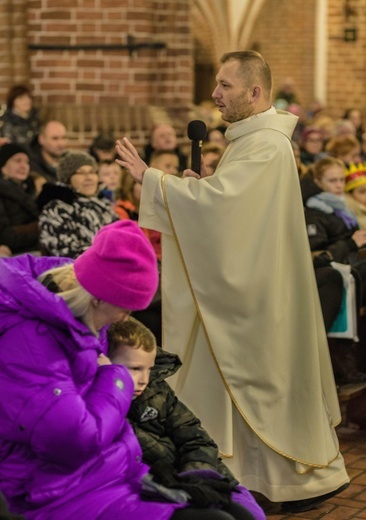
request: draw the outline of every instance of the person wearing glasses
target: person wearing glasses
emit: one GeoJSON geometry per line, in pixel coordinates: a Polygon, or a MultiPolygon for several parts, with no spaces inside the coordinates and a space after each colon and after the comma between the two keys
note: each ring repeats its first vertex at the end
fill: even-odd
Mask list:
{"type": "Polygon", "coordinates": [[[39,223],[41,251],[45,255],[68,257],[75,259],[90,246],[95,235],[103,226],[117,220],[118,216],[114,212],[110,202],[100,191],[97,163],[92,156],[84,152],[75,151],[67,154],[61,159],[57,170],[58,183],[54,184],[48,183],[44,185],[41,193],[38,198],[38,202],[40,209],[39,223]]]}

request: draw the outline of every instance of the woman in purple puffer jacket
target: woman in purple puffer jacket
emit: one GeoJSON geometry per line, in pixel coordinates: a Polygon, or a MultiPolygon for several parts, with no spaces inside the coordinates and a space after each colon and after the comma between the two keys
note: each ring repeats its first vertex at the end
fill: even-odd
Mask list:
{"type": "MultiPolygon", "coordinates": [[[[156,291],[158,280],[155,252],[149,242],[133,221],[119,221],[104,227],[97,234],[91,247],[75,260],[25,255],[0,260],[0,492],[4,495],[11,510],[29,520],[180,520],[195,518],[193,509],[187,509],[187,503],[148,501],[141,500],[141,481],[150,468],[141,462],[141,449],[126,416],[131,402],[134,388],[133,381],[125,367],[111,364],[106,355],[105,327],[111,323],[126,319],[130,311],[147,307],[156,291]]],[[[202,509],[196,519],[253,518],[249,516],[232,516],[219,510],[202,509]]]]}

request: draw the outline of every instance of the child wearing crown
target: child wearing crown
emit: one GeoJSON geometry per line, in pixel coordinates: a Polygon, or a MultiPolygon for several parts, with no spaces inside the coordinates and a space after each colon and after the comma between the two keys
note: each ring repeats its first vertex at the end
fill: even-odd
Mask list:
{"type": "Polygon", "coordinates": [[[357,219],[360,229],[366,230],[366,163],[357,163],[359,164],[350,163],[345,171],[345,190],[346,194],[345,201],[348,208],[353,211],[357,219]]]}

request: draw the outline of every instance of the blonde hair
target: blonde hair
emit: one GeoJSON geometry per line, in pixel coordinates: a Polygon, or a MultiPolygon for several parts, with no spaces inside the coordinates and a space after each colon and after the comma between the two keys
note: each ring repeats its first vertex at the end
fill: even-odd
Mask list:
{"type": "Polygon", "coordinates": [[[219,61],[223,64],[231,60],[237,60],[240,64],[240,72],[245,82],[245,85],[249,87],[256,82],[260,82],[261,85],[266,98],[270,99],[272,92],[272,74],[269,66],[261,54],[253,50],[248,50],[244,51],[237,51],[225,53],[219,61]]]}
{"type": "Polygon", "coordinates": [[[351,152],[355,147],[359,146],[359,141],[355,136],[351,135],[341,135],[331,139],[326,146],[326,151],[331,155],[335,157],[343,156],[351,152]]]}
{"type": "Polygon", "coordinates": [[[108,357],[112,358],[113,356],[121,346],[139,349],[140,348],[146,352],[153,352],[157,347],[155,336],[153,334],[147,327],[133,317],[129,317],[127,321],[113,323],[108,329],[107,333],[108,343],[108,357]]]}
{"type": "Polygon", "coordinates": [[[341,168],[345,169],[345,165],[342,160],[334,157],[328,156],[330,157],[325,157],[315,162],[309,170],[314,180],[322,181],[321,180],[326,170],[330,167],[334,165],[340,166],[341,168]]]}
{"type": "MultiPolygon", "coordinates": [[[[82,287],[77,280],[76,277],[73,264],[67,264],[63,266],[51,269],[43,273],[38,277],[38,281],[45,285],[50,291],[58,294],[65,302],[74,316],[77,318],[85,318],[90,306],[93,296],[82,287]]],[[[93,327],[91,328],[88,323],[84,323],[94,332],[93,327]]]]}

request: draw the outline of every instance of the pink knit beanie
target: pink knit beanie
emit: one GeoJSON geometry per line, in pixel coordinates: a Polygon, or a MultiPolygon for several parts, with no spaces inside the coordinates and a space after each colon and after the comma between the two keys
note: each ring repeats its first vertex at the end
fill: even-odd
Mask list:
{"type": "Polygon", "coordinates": [[[92,245],[75,260],[74,266],[76,278],[83,288],[96,298],[116,306],[130,310],[141,310],[146,308],[150,303],[158,287],[158,273],[156,256],[152,246],[137,224],[129,220],[121,220],[102,227],[94,238],[92,245]]]}

